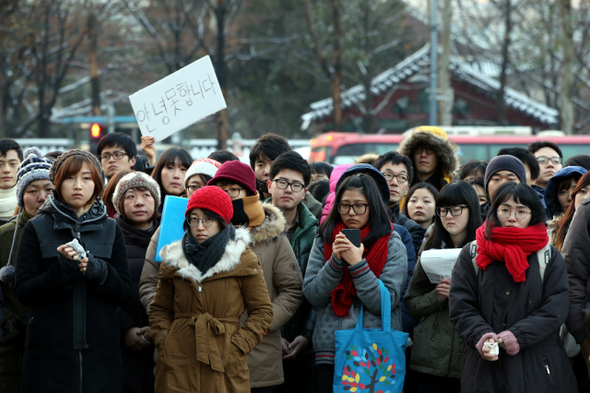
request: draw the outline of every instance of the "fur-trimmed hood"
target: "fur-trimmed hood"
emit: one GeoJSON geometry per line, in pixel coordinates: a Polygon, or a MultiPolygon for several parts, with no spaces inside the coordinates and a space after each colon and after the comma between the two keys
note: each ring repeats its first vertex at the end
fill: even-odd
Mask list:
{"type": "Polygon", "coordinates": [[[250,233],[252,240],[252,245],[255,246],[272,240],[284,232],[286,224],[286,220],[279,208],[276,207],[270,203],[262,203],[265,215],[265,218],[262,224],[252,228],[250,233]]]}
{"type": "Polygon", "coordinates": [[[457,154],[458,146],[452,143],[449,139],[445,132],[441,129],[437,127],[417,127],[411,135],[403,139],[398,149],[399,153],[408,157],[413,161],[413,153],[419,145],[430,146],[437,156],[439,164],[442,168],[444,175],[451,178],[460,170],[460,160],[457,154]]]}
{"type": "Polygon", "coordinates": [[[236,270],[240,264],[243,252],[247,249],[251,239],[249,231],[245,228],[236,228],[236,234],[235,239],[229,241],[221,258],[214,266],[207,270],[204,274],[187,260],[182,248],[182,239],[177,241],[162,248],[160,255],[163,263],[168,269],[160,274],[164,275],[178,273],[181,277],[200,283],[207,278],[212,277],[213,275],[236,270]]]}

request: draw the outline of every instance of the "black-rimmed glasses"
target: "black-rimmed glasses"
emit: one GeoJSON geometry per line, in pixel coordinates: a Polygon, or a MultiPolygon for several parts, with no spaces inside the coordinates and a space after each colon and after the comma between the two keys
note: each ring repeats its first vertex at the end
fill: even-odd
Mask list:
{"type": "Polygon", "coordinates": [[[382,174],[386,180],[387,181],[389,182],[396,178],[398,183],[406,183],[409,181],[409,177],[405,174],[400,174],[396,175],[392,173],[388,172],[382,172],[382,174]]]}
{"type": "Polygon", "coordinates": [[[290,186],[291,190],[294,192],[301,192],[305,187],[303,184],[299,183],[291,183],[284,179],[275,179],[273,180],[279,189],[285,189],[290,186]]]}
{"type": "Polygon", "coordinates": [[[545,164],[549,162],[550,160],[553,165],[557,165],[562,163],[562,158],[558,157],[554,157],[539,156],[537,159],[538,163],[543,164],[545,164]]]}
{"type": "Polygon", "coordinates": [[[447,216],[449,212],[450,212],[452,216],[459,216],[461,215],[464,208],[469,208],[466,206],[460,205],[462,206],[444,207],[438,207],[435,209],[436,213],[439,217],[443,217],[447,216]]]}
{"type": "Polygon", "coordinates": [[[355,214],[362,215],[366,213],[367,207],[370,204],[356,204],[352,205],[348,204],[340,203],[337,206],[338,212],[341,214],[349,214],[351,208],[352,208],[355,214]]]}
{"type": "Polygon", "coordinates": [[[122,159],[128,153],[117,151],[119,152],[109,153],[105,153],[101,154],[101,160],[104,161],[108,161],[112,158],[110,157],[114,157],[117,161],[122,159]]]}

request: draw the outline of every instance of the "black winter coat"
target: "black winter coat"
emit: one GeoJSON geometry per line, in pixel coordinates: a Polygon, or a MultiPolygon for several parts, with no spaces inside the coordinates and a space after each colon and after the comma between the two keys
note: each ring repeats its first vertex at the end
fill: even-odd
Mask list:
{"type": "Polygon", "coordinates": [[[577,391],[576,382],[564,348],[558,333],[568,314],[568,280],[564,262],[559,252],[552,246],[552,257],[547,266],[542,281],[536,252],[528,257],[529,267],[526,271],[526,282],[515,283],[504,262],[496,261],[487,266],[487,270],[475,270],[468,244],[462,250],[454,269],[450,294],[450,318],[463,341],[462,352],[461,391],[465,393],[474,392],[529,392],[542,393],[547,392],[564,393],[577,391]],[[520,351],[511,357],[501,348],[498,361],[488,361],[481,356],[475,346],[484,334],[492,332],[497,334],[509,329],[518,340],[520,351]]]}
{"type": "Polygon", "coordinates": [[[30,220],[23,229],[17,258],[15,288],[17,299],[30,308],[30,318],[28,323],[21,386],[24,392],[121,392],[123,388],[123,376],[120,347],[119,324],[117,308],[130,298],[131,285],[123,235],[115,221],[107,217],[106,209],[99,198],[88,212],[78,218],[75,212],[61,203],[52,195],[46,201],[35,218],[30,220]],[[60,261],[63,257],[57,251],[57,247],[72,240],[77,237],[85,249],[90,252],[90,263],[101,265],[100,259],[106,263],[107,274],[102,282],[90,279],[78,271],[63,271],[60,261]]]}
{"type": "Polygon", "coordinates": [[[121,333],[121,347],[124,371],[125,386],[126,392],[153,392],[155,383],[154,370],[155,365],[153,361],[154,349],[153,345],[141,351],[132,350],[125,345],[124,337],[129,328],[136,327],[142,327],[149,326],[148,316],[139,299],[139,282],[145,259],[145,254],[151,238],[158,227],[158,221],[146,230],[135,228],[125,222],[117,215],[116,220],[123,233],[126,247],[132,287],[130,300],[119,310],[121,333]]]}

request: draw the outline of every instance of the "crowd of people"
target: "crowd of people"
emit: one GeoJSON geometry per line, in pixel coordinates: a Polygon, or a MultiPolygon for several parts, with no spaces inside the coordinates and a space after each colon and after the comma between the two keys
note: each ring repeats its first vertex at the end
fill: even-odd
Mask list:
{"type": "Polygon", "coordinates": [[[590,390],[590,312],[586,316],[590,273],[590,155],[565,158],[557,144],[543,141],[499,151],[489,162],[474,160],[461,165],[456,147],[440,127],[419,127],[403,141],[398,150],[359,158],[356,164],[308,163],[281,135],[265,134],[251,147],[248,166],[228,151],[217,151],[206,157],[193,157],[182,147],[169,148],[157,158],[154,138],[142,136],[142,159],[133,140],[124,133],[109,133],[99,141],[96,155],[79,149],[43,154],[35,147],[23,151],[16,141],[0,138],[0,392],[260,392],[333,392],[336,331],[354,329],[361,312],[365,329],[381,329],[381,280],[391,297],[391,328],[409,333],[404,392],[572,392],[590,390]],[[186,203],[184,214],[172,223],[185,234],[168,244],[159,244],[165,203],[175,198],[186,203]],[[453,272],[433,283],[424,254],[457,250],[453,272]],[[347,236],[348,230],[359,230],[360,245],[347,236]]]}

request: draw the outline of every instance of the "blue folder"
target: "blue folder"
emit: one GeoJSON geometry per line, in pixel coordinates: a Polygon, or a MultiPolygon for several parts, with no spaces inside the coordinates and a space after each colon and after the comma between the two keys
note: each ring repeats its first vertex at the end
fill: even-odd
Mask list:
{"type": "Polygon", "coordinates": [[[167,195],[165,198],[163,209],[159,235],[157,245],[155,262],[161,262],[160,252],[163,247],[183,238],[184,232],[183,227],[184,217],[188,203],[188,199],[174,196],[167,195]]]}

